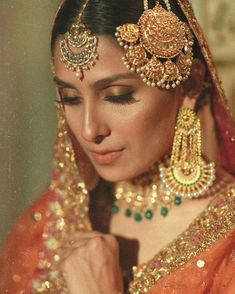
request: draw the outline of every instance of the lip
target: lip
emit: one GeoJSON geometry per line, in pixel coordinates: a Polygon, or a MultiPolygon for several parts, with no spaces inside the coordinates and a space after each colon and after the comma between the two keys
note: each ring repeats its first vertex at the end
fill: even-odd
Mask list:
{"type": "Polygon", "coordinates": [[[99,164],[103,165],[107,165],[112,163],[120,157],[122,153],[123,149],[119,149],[121,150],[108,150],[94,151],[90,151],[90,153],[94,161],[99,164]]]}

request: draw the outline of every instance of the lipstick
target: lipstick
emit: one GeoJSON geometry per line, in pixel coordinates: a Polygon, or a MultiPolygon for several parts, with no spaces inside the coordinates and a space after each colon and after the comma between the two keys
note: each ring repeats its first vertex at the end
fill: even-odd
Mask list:
{"type": "Polygon", "coordinates": [[[112,150],[108,151],[91,151],[90,153],[94,161],[99,164],[103,165],[107,165],[112,163],[116,160],[121,156],[123,150],[111,151],[112,150]]]}

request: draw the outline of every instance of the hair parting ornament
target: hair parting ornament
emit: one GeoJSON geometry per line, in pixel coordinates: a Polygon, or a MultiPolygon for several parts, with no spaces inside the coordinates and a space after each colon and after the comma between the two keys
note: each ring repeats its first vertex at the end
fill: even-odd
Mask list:
{"type": "Polygon", "coordinates": [[[149,86],[169,89],[175,87],[188,78],[190,72],[193,59],[193,35],[187,24],[183,22],[171,11],[171,7],[168,0],[164,0],[166,8],[166,10],[158,1],[153,9],[148,9],[148,1],[144,0],[144,11],[137,24],[127,23],[117,27],[115,36],[120,45],[124,47],[125,55],[123,58],[124,63],[128,69],[139,74],[143,81],[149,86]]]}
{"type": "Polygon", "coordinates": [[[95,61],[98,57],[97,50],[98,44],[98,40],[96,36],[86,27],[86,25],[81,22],[84,11],[89,1],[90,0],[86,0],[80,13],[75,23],[71,27],[69,32],[65,33],[64,38],[60,43],[60,46],[62,58],[61,59],[65,64],[68,69],[76,73],[76,76],[80,79],[82,79],[84,75],[82,71],[87,70],[92,66],[95,65],[95,61]]]}

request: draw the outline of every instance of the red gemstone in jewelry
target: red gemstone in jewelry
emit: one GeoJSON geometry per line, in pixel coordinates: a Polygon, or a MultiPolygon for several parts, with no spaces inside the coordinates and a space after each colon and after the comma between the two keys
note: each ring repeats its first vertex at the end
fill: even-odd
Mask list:
{"type": "Polygon", "coordinates": [[[42,279],[46,279],[48,276],[48,274],[46,270],[44,269],[36,268],[35,272],[34,273],[34,278],[39,279],[39,278],[42,279]]]}
{"type": "Polygon", "coordinates": [[[196,243],[197,243],[201,242],[202,238],[200,236],[196,235],[194,236],[193,236],[192,240],[196,243]]]}
{"type": "Polygon", "coordinates": [[[60,173],[58,169],[53,169],[52,172],[52,176],[54,180],[58,180],[60,173]]]}
{"type": "Polygon", "coordinates": [[[218,199],[216,202],[216,206],[218,207],[222,206],[225,202],[225,200],[223,199],[218,199]]]}
{"type": "Polygon", "coordinates": [[[54,255],[53,252],[52,252],[49,250],[45,250],[44,253],[44,259],[47,260],[51,260],[49,261],[53,260],[54,255]]]}
{"type": "Polygon", "coordinates": [[[61,199],[61,190],[57,188],[57,189],[54,190],[55,194],[56,195],[52,198],[56,201],[57,201],[61,199]]]}
{"type": "Polygon", "coordinates": [[[159,260],[158,259],[155,263],[155,267],[158,269],[160,269],[162,265],[161,266],[161,261],[159,260]]]}

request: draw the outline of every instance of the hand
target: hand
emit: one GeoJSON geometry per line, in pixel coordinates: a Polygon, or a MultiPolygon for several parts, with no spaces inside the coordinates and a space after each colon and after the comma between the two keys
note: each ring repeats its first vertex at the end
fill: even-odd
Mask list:
{"type": "Polygon", "coordinates": [[[119,294],[123,293],[123,285],[119,263],[119,249],[118,244],[114,236],[108,234],[104,234],[93,231],[91,232],[79,232],[74,234],[67,239],[65,248],[61,254],[61,269],[69,290],[71,294],[119,294]]]}

